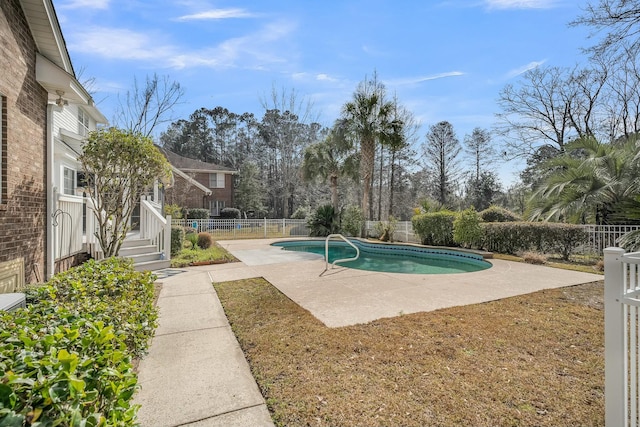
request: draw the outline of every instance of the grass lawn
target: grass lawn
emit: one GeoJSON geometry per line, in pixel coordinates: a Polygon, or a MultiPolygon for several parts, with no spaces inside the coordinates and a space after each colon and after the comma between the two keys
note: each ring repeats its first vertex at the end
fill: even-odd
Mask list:
{"type": "Polygon", "coordinates": [[[193,263],[204,263],[208,262],[213,263],[219,263],[234,262],[238,260],[235,257],[215,242],[209,249],[198,249],[184,248],[175,256],[171,260],[171,267],[176,268],[189,266],[193,263]]]}
{"type": "Polygon", "coordinates": [[[603,282],[551,290],[480,304],[384,319],[361,325],[329,329],[262,278],[214,284],[227,315],[277,425],[346,426],[587,426],[604,424],[604,377],[603,282]]]}

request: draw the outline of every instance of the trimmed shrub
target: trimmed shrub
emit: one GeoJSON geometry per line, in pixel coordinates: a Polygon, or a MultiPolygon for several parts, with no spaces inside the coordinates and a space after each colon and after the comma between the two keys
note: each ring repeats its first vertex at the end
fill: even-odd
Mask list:
{"type": "Polygon", "coordinates": [[[208,219],[210,214],[209,210],[208,209],[200,208],[191,208],[187,210],[186,217],[188,219],[208,219]]]}
{"type": "Polygon", "coordinates": [[[220,217],[224,219],[240,219],[241,217],[241,212],[239,209],[235,208],[223,208],[220,212],[220,217]]]}
{"type": "Polygon", "coordinates": [[[488,223],[482,224],[484,235],[483,247],[488,250],[500,253],[511,254],[533,250],[541,253],[558,252],[566,261],[575,248],[587,239],[586,232],[579,226],[571,224],[536,222],[505,222],[503,223],[488,223]]]}
{"type": "Polygon", "coordinates": [[[181,250],[183,246],[185,233],[184,232],[184,228],[179,226],[171,226],[171,255],[173,256],[177,254],[181,250]]]}
{"type": "Polygon", "coordinates": [[[345,235],[350,236],[360,236],[364,223],[364,216],[360,207],[354,205],[350,205],[343,211],[342,216],[342,230],[345,235]]]}
{"type": "Polygon", "coordinates": [[[190,233],[188,233],[185,235],[185,239],[191,244],[191,249],[198,249],[198,234],[194,232],[190,233]]]}
{"type": "Polygon", "coordinates": [[[213,243],[213,238],[210,233],[206,232],[199,232],[197,236],[197,245],[202,249],[208,249],[213,243]]]}
{"type": "Polygon", "coordinates": [[[5,425],[91,425],[130,426],[135,424],[137,406],[130,404],[137,386],[137,380],[132,364],[132,357],[139,357],[145,353],[156,326],[157,311],[154,307],[154,276],[148,272],[142,273],[133,271],[131,262],[121,259],[112,258],[99,263],[91,261],[54,277],[42,287],[26,289],[28,307],[9,313],[0,311],[0,417],[5,425]]]}
{"type": "Polygon", "coordinates": [[[504,208],[497,206],[493,205],[488,208],[478,213],[480,217],[483,222],[509,222],[522,221],[522,218],[516,214],[504,208]]]}
{"type": "Polygon", "coordinates": [[[438,212],[421,214],[413,217],[412,222],[414,232],[420,236],[422,244],[440,246],[453,246],[455,243],[453,239],[453,223],[456,217],[456,213],[451,211],[440,211],[438,212]]]}
{"type": "Polygon", "coordinates": [[[480,218],[474,207],[471,207],[459,213],[453,223],[453,238],[454,242],[464,247],[478,246],[482,243],[483,232],[480,223],[480,218]]]}

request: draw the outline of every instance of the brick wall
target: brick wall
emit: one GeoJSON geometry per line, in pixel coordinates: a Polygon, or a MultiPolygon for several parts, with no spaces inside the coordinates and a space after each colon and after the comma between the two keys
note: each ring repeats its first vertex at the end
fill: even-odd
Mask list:
{"type": "MultiPolygon", "coordinates": [[[[176,204],[182,207],[191,208],[204,208],[209,209],[211,200],[225,201],[225,207],[234,207],[233,190],[233,175],[229,174],[225,174],[225,188],[210,188],[212,192],[212,196],[206,196],[204,192],[194,186],[178,175],[174,175],[174,186],[166,191],[165,198],[166,204],[176,204]]],[[[209,173],[196,173],[189,175],[196,181],[206,187],[209,188],[209,173]]]]}
{"type": "Polygon", "coordinates": [[[6,130],[2,138],[2,180],[3,198],[0,204],[0,263],[20,258],[25,258],[25,281],[29,283],[44,280],[46,256],[46,115],[47,93],[35,80],[36,47],[18,0],[1,0],[0,5],[0,59],[0,94],[6,102],[3,120],[6,130]]]}

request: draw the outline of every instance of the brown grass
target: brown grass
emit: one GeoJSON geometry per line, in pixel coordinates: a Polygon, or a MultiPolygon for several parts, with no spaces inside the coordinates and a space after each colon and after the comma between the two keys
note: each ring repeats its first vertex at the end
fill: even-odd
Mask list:
{"type": "Polygon", "coordinates": [[[604,425],[603,390],[604,380],[602,282],[561,289],[543,291],[493,302],[384,319],[361,325],[332,329],[325,326],[261,278],[214,284],[277,426],[342,426],[577,426],[604,425]]]}

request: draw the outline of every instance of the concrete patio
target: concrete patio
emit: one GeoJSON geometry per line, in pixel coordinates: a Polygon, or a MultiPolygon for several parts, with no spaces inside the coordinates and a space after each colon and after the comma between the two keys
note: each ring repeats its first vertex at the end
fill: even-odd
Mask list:
{"type": "Polygon", "coordinates": [[[537,291],[543,289],[555,288],[602,280],[602,275],[578,272],[522,263],[491,259],[492,268],[474,273],[423,275],[373,272],[337,267],[324,273],[325,263],[321,256],[309,253],[286,251],[278,247],[270,246],[272,242],[292,239],[273,239],[269,240],[243,240],[223,241],[217,242],[237,257],[242,262],[216,266],[212,273],[213,279],[217,282],[254,277],[263,277],[291,299],[309,311],[327,326],[338,327],[368,322],[382,318],[455,306],[479,303],[537,291]]]}
{"type": "Polygon", "coordinates": [[[338,327],[371,321],[376,319],[454,306],[478,303],[541,290],[603,280],[603,276],[492,259],[493,267],[482,272],[441,275],[419,275],[371,272],[341,268],[325,271],[325,263],[321,256],[300,252],[290,252],[269,245],[275,240],[236,240],[219,242],[242,262],[218,265],[162,270],[157,273],[163,286],[158,301],[160,312],[159,324],[148,355],[139,365],[139,383],[142,389],[135,395],[135,403],[142,404],[137,418],[142,427],[164,427],[273,426],[267,407],[225,315],[212,283],[246,278],[263,277],[329,327],[338,327]]]}

